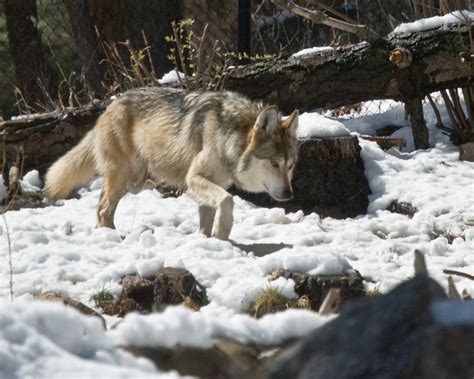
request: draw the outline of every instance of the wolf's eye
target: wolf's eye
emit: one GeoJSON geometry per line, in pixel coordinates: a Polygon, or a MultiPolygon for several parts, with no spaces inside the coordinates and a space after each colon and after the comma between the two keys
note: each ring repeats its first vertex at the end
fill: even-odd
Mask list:
{"type": "Polygon", "coordinates": [[[278,165],[277,161],[276,161],[273,159],[271,159],[270,162],[273,167],[278,168],[279,165],[278,165]]]}
{"type": "Polygon", "coordinates": [[[293,169],[294,165],[294,163],[293,162],[289,164],[288,167],[289,170],[293,169]]]}

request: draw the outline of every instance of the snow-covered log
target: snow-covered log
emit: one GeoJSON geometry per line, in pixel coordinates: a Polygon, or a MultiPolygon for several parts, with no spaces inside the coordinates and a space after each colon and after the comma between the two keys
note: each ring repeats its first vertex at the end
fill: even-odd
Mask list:
{"type": "Polygon", "coordinates": [[[473,27],[464,25],[453,25],[433,30],[393,33],[385,38],[370,44],[365,42],[335,49],[314,49],[286,58],[280,58],[239,67],[231,71],[225,82],[224,88],[241,92],[255,99],[263,99],[269,102],[278,104],[283,111],[289,112],[298,107],[302,111],[319,108],[331,108],[358,102],[379,99],[391,99],[403,101],[422,98],[429,93],[443,89],[454,88],[474,84],[474,63],[470,49],[470,37],[473,27]]]}

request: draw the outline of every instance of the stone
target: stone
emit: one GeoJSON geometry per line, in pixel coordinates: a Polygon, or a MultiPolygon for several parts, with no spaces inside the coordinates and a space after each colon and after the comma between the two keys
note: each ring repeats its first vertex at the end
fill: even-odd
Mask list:
{"type": "Polygon", "coordinates": [[[208,303],[206,292],[204,287],[198,283],[192,274],[188,271],[184,269],[167,267],[168,268],[162,268],[157,271],[154,283],[154,289],[153,306],[159,309],[164,305],[185,303],[192,308],[196,309],[208,303]]]}
{"type": "Polygon", "coordinates": [[[331,288],[335,288],[340,289],[340,306],[350,300],[366,296],[363,283],[363,279],[359,272],[355,271],[345,275],[333,275],[329,276],[323,275],[311,275],[282,269],[272,274],[272,280],[281,276],[287,279],[293,279],[295,283],[295,291],[299,298],[305,297],[309,300],[310,308],[315,311],[318,311],[327,294],[331,288]]]}
{"type": "Polygon", "coordinates": [[[406,202],[399,202],[398,200],[394,200],[389,206],[387,210],[393,213],[396,213],[405,215],[409,217],[411,219],[418,210],[418,209],[411,204],[406,202]]]}
{"type": "Polygon", "coordinates": [[[474,162],[474,142],[466,142],[468,143],[461,144],[460,147],[460,160],[463,161],[467,161],[474,162]]]}
{"type": "Polygon", "coordinates": [[[129,312],[136,311],[145,314],[155,311],[163,310],[168,305],[182,304],[192,309],[197,310],[202,306],[208,304],[206,292],[205,288],[198,282],[190,272],[184,269],[167,267],[158,269],[154,277],[144,277],[137,275],[128,275],[122,278],[121,282],[123,289],[121,296],[117,299],[109,299],[101,301],[99,305],[103,310],[105,314],[123,316],[129,312]]]}
{"type": "MultiPolygon", "coordinates": [[[[293,378],[298,379],[323,378],[472,378],[474,374],[474,322],[466,323],[440,322],[440,313],[433,312],[433,304],[446,304],[446,295],[440,285],[426,275],[419,275],[402,283],[386,295],[358,300],[346,305],[337,318],[317,329],[302,340],[292,345],[269,364],[266,378],[274,379],[293,378]]],[[[450,301],[453,305],[452,316],[459,316],[460,312],[456,308],[462,301],[450,301]]]]}
{"type": "Polygon", "coordinates": [[[146,311],[149,312],[152,310],[154,295],[154,278],[147,278],[136,275],[128,275],[123,277],[121,281],[122,287],[123,287],[122,298],[127,298],[131,300],[136,303],[137,310],[142,312],[146,311]]]}

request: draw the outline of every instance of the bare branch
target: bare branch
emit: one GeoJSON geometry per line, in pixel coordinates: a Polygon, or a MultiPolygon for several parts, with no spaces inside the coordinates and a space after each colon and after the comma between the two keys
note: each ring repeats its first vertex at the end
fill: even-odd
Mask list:
{"type": "Polygon", "coordinates": [[[459,276],[472,280],[474,280],[474,276],[463,272],[452,270],[445,269],[444,271],[443,269],[443,273],[450,275],[454,275],[459,276]]]}
{"type": "Polygon", "coordinates": [[[271,0],[275,5],[283,9],[308,19],[317,24],[322,24],[337,29],[353,34],[364,40],[371,42],[382,39],[382,37],[364,25],[355,24],[351,23],[331,17],[320,11],[316,10],[311,10],[298,5],[291,1],[277,0],[271,0]]]}
{"type": "Polygon", "coordinates": [[[309,0],[309,2],[322,9],[340,18],[349,23],[356,24],[356,21],[351,18],[343,13],[338,11],[332,7],[327,5],[323,2],[318,0],[309,0]]]}

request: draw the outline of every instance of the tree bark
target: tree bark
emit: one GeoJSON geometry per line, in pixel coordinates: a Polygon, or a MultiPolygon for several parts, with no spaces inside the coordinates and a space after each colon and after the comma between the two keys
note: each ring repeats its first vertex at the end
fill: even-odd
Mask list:
{"type": "Polygon", "coordinates": [[[4,5],[10,50],[14,63],[18,86],[27,104],[33,104],[33,102],[45,102],[44,90],[51,94],[56,93],[56,90],[51,69],[46,61],[41,41],[41,36],[36,24],[38,20],[36,4],[36,0],[6,0],[4,5]]]}
{"type": "Polygon", "coordinates": [[[416,149],[425,149],[429,148],[429,132],[424,118],[423,109],[422,99],[419,98],[406,101],[405,106],[406,111],[410,118],[410,122],[412,127],[412,131],[414,143],[416,149]]]}
{"type": "Polygon", "coordinates": [[[305,111],[320,108],[331,108],[358,102],[379,99],[392,99],[402,101],[422,98],[433,91],[464,86],[474,83],[474,66],[472,60],[465,58],[470,50],[470,26],[456,26],[447,29],[391,35],[375,44],[362,43],[338,49],[315,52],[297,57],[279,58],[236,68],[229,73],[223,88],[241,92],[254,99],[262,99],[270,103],[279,105],[283,112],[290,112],[295,108],[305,111]],[[396,48],[406,50],[410,58],[396,64],[391,62],[390,58],[396,48]]]}
{"type": "Polygon", "coordinates": [[[89,10],[88,0],[63,0],[65,6],[70,20],[76,50],[79,56],[81,66],[79,71],[83,74],[89,87],[94,91],[94,95],[102,98],[105,94],[105,90],[101,83],[103,75],[103,71],[100,66],[101,55],[99,47],[99,42],[96,34],[95,25],[95,21],[89,10]]]}

